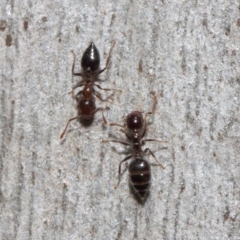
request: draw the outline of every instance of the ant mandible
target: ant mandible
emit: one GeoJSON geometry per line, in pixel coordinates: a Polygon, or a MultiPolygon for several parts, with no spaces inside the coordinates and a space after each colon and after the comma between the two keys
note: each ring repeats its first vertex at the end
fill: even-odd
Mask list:
{"type": "Polygon", "coordinates": [[[93,94],[102,101],[104,100],[100,96],[95,93],[94,86],[102,90],[108,91],[113,89],[102,88],[94,82],[97,80],[98,75],[105,71],[108,66],[112,50],[116,42],[114,41],[109,52],[107,60],[104,68],[100,70],[100,57],[99,52],[93,42],[89,46],[85,51],[82,56],[81,62],[82,72],[78,73],[74,72],[75,66],[75,59],[76,57],[73,51],[72,52],[74,59],[72,67],[72,75],[77,76],[83,77],[83,81],[78,82],[73,88],[71,92],[76,88],[84,86],[84,88],[77,93],[76,97],[77,104],[78,116],[73,118],[69,119],[64,130],[60,136],[61,140],[63,138],[70,122],[74,120],[79,119],[89,121],[93,119],[94,114],[100,110],[102,111],[102,115],[103,121],[106,125],[107,122],[104,116],[103,112],[103,108],[96,108],[95,101],[93,94]]]}
{"type": "Polygon", "coordinates": [[[115,188],[117,188],[120,182],[121,174],[121,164],[126,161],[133,157],[133,159],[130,164],[128,168],[130,177],[130,183],[135,191],[141,199],[143,201],[149,191],[151,178],[151,172],[149,163],[144,159],[143,160],[143,156],[147,151],[151,154],[164,170],[164,167],[156,158],[152,151],[148,148],[142,151],[142,147],[146,141],[150,141],[167,142],[165,141],[161,141],[154,139],[143,139],[146,133],[147,129],[146,116],[154,113],[157,99],[155,95],[153,105],[151,111],[146,113],[144,119],[142,112],[134,111],[127,115],[125,125],[120,125],[115,123],[111,123],[110,126],[118,126],[122,128],[126,126],[128,131],[126,132],[122,129],[119,131],[123,132],[131,143],[131,144],[122,141],[114,140],[103,140],[103,142],[113,142],[120,143],[127,146],[132,145],[132,155],[128,156],[121,161],[119,165],[118,176],[118,182],[115,188]]]}

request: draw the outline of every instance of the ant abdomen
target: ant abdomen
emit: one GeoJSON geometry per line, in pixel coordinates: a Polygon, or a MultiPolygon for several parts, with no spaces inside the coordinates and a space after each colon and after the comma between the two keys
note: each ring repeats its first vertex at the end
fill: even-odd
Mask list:
{"type": "Polygon", "coordinates": [[[92,42],[82,55],[81,64],[83,70],[89,72],[94,72],[98,70],[100,65],[100,55],[98,50],[94,44],[93,42],[92,42]]]}
{"type": "Polygon", "coordinates": [[[149,190],[151,181],[151,174],[150,167],[149,163],[145,160],[140,158],[136,158],[131,162],[129,166],[129,170],[130,182],[132,186],[135,191],[140,197],[142,200],[145,199],[146,196],[149,190]]]}

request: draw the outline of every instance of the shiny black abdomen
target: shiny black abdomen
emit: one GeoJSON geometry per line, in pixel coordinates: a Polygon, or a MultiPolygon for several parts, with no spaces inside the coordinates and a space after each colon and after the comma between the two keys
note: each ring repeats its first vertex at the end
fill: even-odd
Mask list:
{"type": "Polygon", "coordinates": [[[99,69],[100,61],[100,57],[99,52],[94,43],[91,43],[88,48],[87,48],[83,54],[81,61],[81,65],[84,71],[90,72],[94,72],[99,69]]]}
{"type": "Polygon", "coordinates": [[[142,159],[135,159],[130,163],[129,168],[130,182],[135,191],[140,197],[143,200],[148,192],[150,187],[151,176],[150,167],[149,163],[146,160],[142,159]]]}

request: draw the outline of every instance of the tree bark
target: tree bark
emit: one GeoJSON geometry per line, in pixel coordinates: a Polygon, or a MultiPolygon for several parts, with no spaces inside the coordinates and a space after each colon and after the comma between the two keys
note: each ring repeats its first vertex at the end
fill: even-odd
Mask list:
{"type": "Polygon", "coordinates": [[[239,1],[151,1],[89,1],[1,1],[0,35],[0,62],[1,66],[0,117],[0,239],[133,239],[240,239],[240,129],[239,125],[240,119],[240,55],[239,51],[240,31],[239,1]],[[147,142],[143,148],[149,148],[166,169],[161,168],[149,153],[143,156],[151,165],[152,181],[150,193],[144,204],[138,202],[130,188],[127,167],[132,159],[123,164],[120,186],[115,190],[118,179],[118,164],[131,153],[131,149],[119,143],[105,143],[101,140],[128,141],[118,127],[108,125],[113,122],[123,125],[127,114],[134,110],[147,112],[151,110],[154,95],[158,97],[155,113],[147,117],[148,127],[147,138],[167,141],[167,143],[147,142]],[[73,50],[76,55],[76,72],[81,70],[80,62],[83,52],[93,40],[101,55],[101,68],[105,66],[108,53],[114,40],[116,41],[107,70],[101,74],[99,84],[102,88],[121,89],[122,93],[98,90],[105,101],[96,100],[97,107],[103,107],[108,126],[103,123],[100,110],[89,127],[77,121],[72,121],[62,141],[59,137],[69,119],[77,116],[76,102],[69,93],[81,78],[72,76],[73,50]]]}

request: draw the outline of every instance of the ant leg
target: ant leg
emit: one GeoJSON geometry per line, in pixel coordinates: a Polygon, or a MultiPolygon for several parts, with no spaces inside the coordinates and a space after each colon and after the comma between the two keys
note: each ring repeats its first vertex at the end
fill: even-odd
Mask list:
{"type": "Polygon", "coordinates": [[[143,139],[144,142],[149,141],[154,141],[162,143],[168,143],[168,141],[162,140],[161,141],[156,139],[143,139]]]}
{"type": "Polygon", "coordinates": [[[148,150],[152,156],[153,157],[155,158],[155,159],[164,170],[166,168],[158,161],[152,151],[148,148],[147,147],[144,151],[145,154],[148,150]]]}
{"type": "Polygon", "coordinates": [[[99,88],[99,89],[107,91],[111,91],[112,89],[103,88],[99,85],[95,84],[93,85],[99,88]]]}
{"type": "Polygon", "coordinates": [[[127,125],[126,124],[122,125],[115,123],[110,123],[110,126],[118,126],[122,128],[123,128],[127,125]]]}
{"type": "Polygon", "coordinates": [[[74,99],[78,102],[79,95],[82,94],[83,90],[81,90],[74,96],[73,92],[74,94],[74,88],[76,87],[73,87],[71,91],[67,93],[70,94],[71,94],[73,99],[74,99]]]}
{"type": "Polygon", "coordinates": [[[145,116],[151,114],[152,114],[156,111],[155,110],[157,99],[156,95],[155,97],[154,95],[153,102],[153,103],[151,111],[146,113],[145,116]]]}
{"type": "Polygon", "coordinates": [[[113,103],[107,100],[108,99],[103,99],[98,95],[94,92],[92,93],[99,99],[104,102],[106,102],[113,103]]]}
{"type": "Polygon", "coordinates": [[[147,130],[146,118],[146,115],[145,114],[144,125],[144,130],[141,137],[142,139],[145,135],[147,130]]]}
{"type": "Polygon", "coordinates": [[[75,117],[70,119],[69,119],[64,130],[60,136],[60,139],[62,139],[65,134],[65,133],[70,122],[78,118],[79,117],[75,117]]]}
{"type": "Polygon", "coordinates": [[[82,90],[80,91],[76,94],[75,99],[78,100],[80,93],[81,95],[83,91],[82,90]]]}
{"type": "Polygon", "coordinates": [[[124,130],[120,129],[119,131],[123,132],[130,141],[131,141],[131,138],[130,137],[124,130]]]}
{"type": "Polygon", "coordinates": [[[144,124],[145,122],[144,126],[145,124],[144,129],[142,136],[142,139],[144,137],[146,133],[147,127],[146,119],[147,115],[153,114],[155,111],[156,104],[157,100],[157,98],[155,95],[154,98],[153,103],[151,111],[146,113],[144,119],[144,124]]]}
{"type": "Polygon", "coordinates": [[[107,91],[115,91],[107,98],[109,98],[115,94],[117,92],[122,92],[122,90],[118,89],[113,89],[103,88],[99,85],[95,84],[93,85],[95,86],[102,90],[107,91]]]}
{"type": "Polygon", "coordinates": [[[75,54],[73,51],[74,50],[71,51],[74,57],[74,59],[72,67],[72,75],[79,76],[85,76],[81,73],[76,73],[74,72],[75,64],[76,55],[75,54]]]}
{"type": "Polygon", "coordinates": [[[113,43],[109,52],[107,60],[104,68],[98,72],[98,75],[105,71],[109,63],[110,58],[111,54],[111,53],[116,42],[117,41],[113,41],[113,43]]]}
{"type": "Polygon", "coordinates": [[[101,110],[102,111],[102,115],[103,121],[106,125],[107,123],[107,121],[105,117],[104,118],[103,110],[105,109],[101,108],[98,108],[93,112],[90,114],[93,115],[98,111],[101,110]]]}
{"type": "Polygon", "coordinates": [[[102,88],[100,85],[94,84],[95,86],[102,90],[107,91],[118,91],[122,92],[122,90],[118,89],[114,89],[102,88]]]}
{"type": "MultiPolygon", "coordinates": [[[[73,96],[73,90],[79,87],[81,87],[85,85],[85,83],[80,82],[78,83],[74,86],[73,86],[71,91],[69,92],[68,93],[68,94],[72,94],[73,96]]],[[[76,95],[81,94],[79,93],[83,91],[81,91],[76,95]]]]}
{"type": "Polygon", "coordinates": [[[105,118],[103,113],[103,109],[101,109],[102,111],[102,117],[105,124],[107,124],[107,122],[106,118],[105,118]]]}
{"type": "MultiPolygon", "coordinates": [[[[73,99],[77,100],[79,95],[84,91],[82,90],[80,90],[76,95],[75,97],[74,94],[74,89],[78,87],[77,85],[79,84],[75,85],[77,86],[74,86],[70,92],[67,93],[70,94],[71,94],[73,99]]],[[[85,84],[81,84],[80,86],[84,85],[85,84]]]]}
{"type": "Polygon", "coordinates": [[[122,141],[114,140],[102,140],[103,143],[113,142],[120,143],[124,145],[129,146],[130,144],[122,141]]]}
{"type": "Polygon", "coordinates": [[[118,176],[118,182],[116,186],[115,185],[115,190],[119,185],[121,177],[121,164],[126,161],[132,157],[132,155],[131,155],[127,157],[121,161],[119,165],[118,176]]]}
{"type": "Polygon", "coordinates": [[[101,101],[105,101],[111,103],[113,103],[107,99],[111,98],[117,91],[121,92],[121,90],[117,89],[111,89],[103,88],[96,84],[93,85],[95,86],[102,90],[109,91],[114,91],[112,94],[105,99],[102,99],[99,95],[95,94],[95,90],[94,92],[95,96],[99,98],[101,101]]]}
{"type": "Polygon", "coordinates": [[[73,92],[73,90],[79,87],[81,87],[85,85],[85,83],[80,82],[78,83],[74,86],[72,87],[72,91],[70,92],[73,92]]]}

